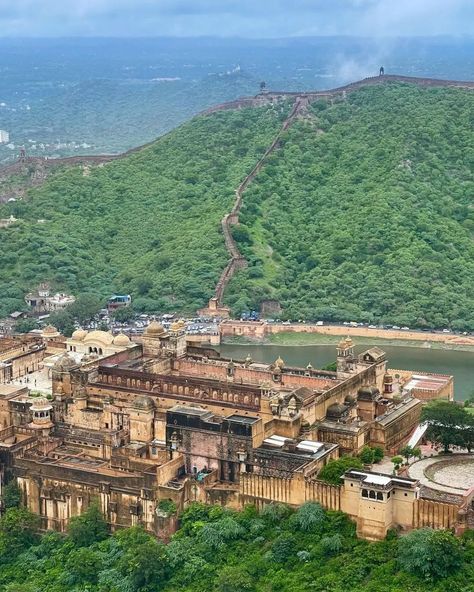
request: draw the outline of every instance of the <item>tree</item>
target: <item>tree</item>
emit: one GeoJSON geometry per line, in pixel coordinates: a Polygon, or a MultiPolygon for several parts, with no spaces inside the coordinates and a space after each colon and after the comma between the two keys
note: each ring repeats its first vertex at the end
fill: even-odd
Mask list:
{"type": "Polygon", "coordinates": [[[1,498],[2,502],[3,510],[6,510],[10,508],[16,508],[20,506],[22,497],[21,490],[17,484],[16,479],[13,479],[5,485],[4,485],[1,498]]]}
{"type": "Polygon", "coordinates": [[[217,579],[217,590],[220,592],[242,592],[255,590],[252,579],[247,571],[239,566],[226,566],[221,570],[217,579]]]}
{"type": "Polygon", "coordinates": [[[359,457],[363,464],[371,465],[374,461],[374,451],[371,447],[367,446],[364,446],[359,455],[359,457]]]}
{"type": "Polygon", "coordinates": [[[426,406],[422,412],[421,420],[428,422],[429,426],[426,433],[426,438],[435,444],[443,446],[444,452],[448,452],[451,446],[464,446],[464,429],[469,425],[470,419],[469,413],[465,409],[454,402],[446,401],[434,401],[426,406]]]}
{"type": "Polygon", "coordinates": [[[380,446],[376,446],[373,448],[374,454],[374,462],[377,463],[383,460],[384,456],[384,449],[380,446]]]}
{"type": "Polygon", "coordinates": [[[274,542],[271,549],[271,556],[273,560],[279,563],[284,563],[288,561],[295,553],[296,549],[296,541],[295,536],[289,533],[285,533],[277,537],[274,542]]]}
{"type": "Polygon", "coordinates": [[[14,558],[21,552],[38,541],[38,530],[40,521],[38,517],[25,508],[9,508],[0,520],[0,556],[9,559],[14,558]]]}
{"type": "Polygon", "coordinates": [[[102,540],[106,538],[108,534],[108,527],[100,510],[98,502],[93,502],[89,507],[82,515],[71,518],[68,528],[68,534],[73,543],[79,547],[85,547],[102,540]]]}
{"type": "Polygon", "coordinates": [[[73,585],[96,584],[101,571],[102,563],[102,559],[99,553],[87,547],[82,547],[71,552],[66,563],[67,583],[73,585]]]}
{"type": "Polygon", "coordinates": [[[343,539],[340,534],[336,533],[336,534],[324,537],[321,540],[321,547],[325,555],[335,555],[341,551],[343,547],[343,539]]]}
{"type": "Polygon", "coordinates": [[[427,579],[435,579],[447,577],[459,569],[463,558],[463,550],[460,542],[451,532],[444,530],[434,530],[427,528],[415,530],[400,538],[398,549],[398,560],[402,568],[415,575],[420,575],[427,579]]]}
{"type": "Polygon", "coordinates": [[[27,333],[37,328],[37,323],[35,319],[25,318],[27,319],[22,319],[17,322],[15,326],[15,330],[19,333],[27,333]]]}
{"type": "Polygon", "coordinates": [[[392,457],[391,462],[393,463],[394,467],[394,474],[399,469],[403,462],[403,457],[399,455],[395,455],[397,456],[392,457]]]}
{"type": "Polygon", "coordinates": [[[124,551],[123,555],[119,561],[119,568],[123,575],[129,578],[135,590],[151,590],[155,591],[161,588],[165,579],[167,567],[165,545],[148,534],[140,527],[131,527],[126,534],[118,538],[124,551]]]}
{"type": "Polygon", "coordinates": [[[74,323],[74,319],[72,315],[68,310],[64,310],[62,311],[58,311],[51,314],[48,320],[48,322],[54,326],[59,330],[62,335],[69,337],[71,336],[75,329],[74,323]]]}
{"type": "Polygon", "coordinates": [[[68,307],[68,311],[79,323],[83,324],[91,319],[99,312],[102,307],[102,302],[100,298],[94,294],[88,293],[83,293],[78,295],[75,302],[68,307]]]}
{"type": "Polygon", "coordinates": [[[334,485],[338,485],[342,483],[342,479],[341,478],[345,472],[352,468],[363,468],[362,462],[359,458],[350,456],[344,456],[335,460],[330,460],[321,470],[318,475],[318,479],[334,485]]]}
{"type": "Polygon", "coordinates": [[[298,529],[307,532],[314,532],[320,530],[325,521],[325,514],[321,504],[314,502],[305,502],[297,511],[292,518],[292,521],[298,529]]]}
{"type": "Polygon", "coordinates": [[[134,318],[136,314],[132,306],[125,306],[127,307],[118,308],[113,314],[114,319],[119,322],[125,322],[129,321],[134,318]]]}
{"type": "Polygon", "coordinates": [[[400,449],[400,454],[401,456],[405,457],[407,464],[409,461],[410,457],[415,456],[414,452],[414,448],[408,445],[407,445],[400,449]]]}

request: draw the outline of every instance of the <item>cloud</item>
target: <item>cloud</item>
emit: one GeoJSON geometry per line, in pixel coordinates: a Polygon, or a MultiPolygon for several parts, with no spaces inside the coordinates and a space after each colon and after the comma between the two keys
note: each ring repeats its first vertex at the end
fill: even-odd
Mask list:
{"type": "Polygon", "coordinates": [[[474,0],[290,0],[182,0],[0,0],[0,30],[4,36],[65,36],[69,35],[134,36],[194,36],[199,35],[255,37],[277,37],[311,35],[399,35],[474,34],[474,0]]]}

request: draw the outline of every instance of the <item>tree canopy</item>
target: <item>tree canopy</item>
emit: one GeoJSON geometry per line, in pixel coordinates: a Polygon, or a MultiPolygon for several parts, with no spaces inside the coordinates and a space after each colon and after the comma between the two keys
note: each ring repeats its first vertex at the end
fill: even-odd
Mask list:
{"type": "Polygon", "coordinates": [[[266,505],[260,512],[252,505],[239,512],[216,506],[190,505],[180,517],[181,527],[168,544],[164,544],[138,526],[109,533],[97,528],[101,516],[95,516],[97,508],[87,512],[84,522],[75,520],[67,535],[51,532],[37,534],[38,519],[26,510],[10,508],[0,520],[0,591],[5,592],[199,592],[306,592],[311,589],[320,592],[429,592],[466,591],[474,588],[472,561],[474,553],[474,539],[469,533],[457,540],[450,532],[423,529],[398,538],[394,532],[383,541],[369,542],[355,537],[355,527],[342,512],[325,512],[317,503],[309,503],[296,510],[280,504],[266,505]],[[77,524],[81,524],[81,536],[77,538],[77,524]],[[86,523],[88,535],[84,537],[86,523]]]}

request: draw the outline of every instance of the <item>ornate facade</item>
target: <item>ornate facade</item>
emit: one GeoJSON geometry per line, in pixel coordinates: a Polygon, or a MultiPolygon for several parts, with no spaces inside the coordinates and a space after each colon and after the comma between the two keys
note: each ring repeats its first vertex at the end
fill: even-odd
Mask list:
{"type": "MultiPolygon", "coordinates": [[[[82,511],[94,497],[99,499],[105,516],[113,528],[141,524],[154,533],[163,535],[163,517],[157,508],[161,499],[173,500],[180,509],[194,499],[240,507],[247,502],[281,501],[283,495],[289,504],[316,498],[327,507],[343,507],[344,489],[327,486],[316,480],[319,469],[342,452],[354,454],[366,444],[382,445],[390,454],[406,441],[418,423],[421,403],[409,396],[395,399],[383,391],[387,373],[385,353],[375,348],[355,357],[350,339],[339,343],[337,373],[288,366],[279,358],[272,364],[260,364],[248,357],[241,362],[222,358],[215,350],[187,345],[183,322],[174,322],[169,331],[152,321],[139,344],[117,343],[118,337],[107,337],[101,358],[85,352],[86,358],[76,362],[79,347],[99,347],[97,336],[76,332],[66,347],[77,347],[59,358],[52,368],[52,400],[32,398],[26,393],[4,393],[1,403],[3,428],[0,432],[0,453],[5,475],[15,476],[23,490],[27,505],[41,516],[44,527],[64,530],[70,517],[82,511]],[[116,350],[107,356],[106,346],[116,350]]],[[[373,536],[362,528],[361,535],[373,536]]]]}

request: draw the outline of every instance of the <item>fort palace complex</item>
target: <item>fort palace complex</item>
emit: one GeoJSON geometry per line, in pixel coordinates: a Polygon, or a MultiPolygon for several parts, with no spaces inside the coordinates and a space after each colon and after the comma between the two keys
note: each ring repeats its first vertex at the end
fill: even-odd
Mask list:
{"type": "Polygon", "coordinates": [[[325,508],[345,511],[356,522],[359,535],[371,539],[383,538],[390,527],[409,529],[420,526],[464,528],[472,501],[472,494],[447,501],[425,497],[417,479],[352,469],[344,474],[342,486],[332,486],[318,480],[318,472],[331,459],[359,452],[366,445],[381,446],[387,454],[396,453],[418,427],[422,402],[404,387],[399,372],[388,371],[385,353],[376,346],[356,356],[351,338],[342,339],[337,348],[337,372],[287,366],[281,358],[270,364],[258,363],[249,357],[240,361],[222,358],[213,348],[188,344],[183,322],[174,322],[167,331],[154,320],[136,343],[123,334],[115,336],[106,332],[77,330],[70,339],[61,341],[53,327],[46,328],[42,338],[22,338],[33,348],[30,355],[46,350],[57,353],[49,367],[52,384],[52,397],[34,396],[25,385],[0,384],[0,457],[4,481],[15,476],[28,507],[41,516],[43,527],[64,530],[70,517],[82,512],[96,498],[112,528],[139,524],[165,539],[173,529],[175,519],[159,508],[162,500],[172,500],[180,511],[193,500],[239,508],[246,504],[285,503],[296,506],[308,501],[319,501],[325,508]]]}

